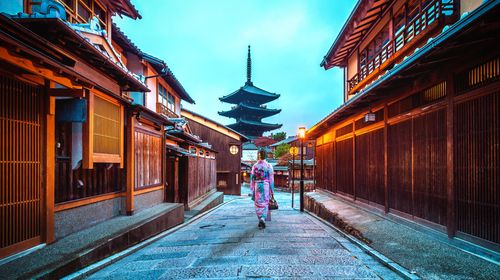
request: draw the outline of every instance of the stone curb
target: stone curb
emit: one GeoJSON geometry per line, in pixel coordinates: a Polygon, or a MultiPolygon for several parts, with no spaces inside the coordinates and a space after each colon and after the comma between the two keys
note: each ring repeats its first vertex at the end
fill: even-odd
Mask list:
{"type": "Polygon", "coordinates": [[[242,198],[236,198],[229,201],[220,204],[202,213],[195,215],[185,222],[143,241],[129,248],[108,257],[91,265],[73,273],[60,279],[70,280],[68,279],[83,279],[103,268],[112,264],[134,253],[143,248],[168,235],[175,232],[196,221],[203,218],[209,214],[213,212],[223,206],[233,202],[238,199],[244,199],[242,198]]]}
{"type": "Polygon", "coordinates": [[[329,227],[337,232],[352,243],[359,247],[362,250],[368,254],[373,257],[382,264],[390,269],[405,279],[409,279],[413,280],[418,279],[422,279],[416,275],[411,273],[406,269],[364,243],[351,235],[346,233],[332,224],[306,209],[305,212],[319,221],[328,227],[329,227]]]}
{"type": "Polygon", "coordinates": [[[169,211],[159,214],[141,222],[114,235],[96,242],[94,247],[89,246],[81,251],[75,252],[70,256],[64,262],[55,264],[49,264],[40,269],[21,276],[22,278],[39,279],[53,279],[63,277],[69,273],[73,272],[93,263],[97,260],[108,257],[127,248],[143,241],[157,234],[163,230],[182,224],[183,218],[178,217],[183,214],[183,206],[179,205],[169,211]],[[174,218],[170,217],[174,214],[174,218]]]}

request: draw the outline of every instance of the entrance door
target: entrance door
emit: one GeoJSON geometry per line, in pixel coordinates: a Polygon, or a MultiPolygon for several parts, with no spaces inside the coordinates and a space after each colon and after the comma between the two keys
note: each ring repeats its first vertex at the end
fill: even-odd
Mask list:
{"type": "Polygon", "coordinates": [[[42,137],[42,115],[40,110],[42,102],[42,88],[6,77],[0,74],[0,232],[0,258],[36,245],[40,243],[41,223],[41,185],[42,149],[41,143],[42,137]]]}

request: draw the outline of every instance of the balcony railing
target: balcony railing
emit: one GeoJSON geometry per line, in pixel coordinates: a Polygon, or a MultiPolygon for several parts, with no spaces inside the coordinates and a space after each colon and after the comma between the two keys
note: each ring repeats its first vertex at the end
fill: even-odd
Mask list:
{"type": "Polygon", "coordinates": [[[455,7],[453,3],[457,0],[434,0],[429,3],[422,11],[411,20],[402,28],[395,33],[393,39],[388,42],[380,51],[376,53],[374,57],[365,64],[361,66],[359,72],[347,81],[347,89],[349,93],[361,82],[372,73],[383,65],[387,61],[395,55],[400,54],[402,49],[410,43],[414,38],[430,29],[429,27],[434,23],[440,21],[442,17],[453,15],[455,7]]]}
{"type": "Polygon", "coordinates": [[[164,105],[161,103],[157,103],[157,113],[161,114],[167,117],[175,118],[179,117],[176,113],[172,111],[164,105]]]}

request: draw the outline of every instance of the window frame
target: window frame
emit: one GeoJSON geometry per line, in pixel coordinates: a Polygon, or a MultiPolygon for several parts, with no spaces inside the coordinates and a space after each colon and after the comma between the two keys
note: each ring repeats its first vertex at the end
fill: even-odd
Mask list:
{"type": "Polygon", "coordinates": [[[84,169],[93,169],[94,163],[119,163],[122,169],[124,166],[124,143],[125,139],[124,130],[124,106],[117,100],[101,92],[94,90],[89,90],[87,100],[87,119],[84,124],[83,133],[83,157],[82,161],[84,169]],[[119,144],[119,149],[117,154],[97,153],[94,150],[94,134],[95,98],[96,96],[101,99],[114,105],[119,107],[120,113],[120,122],[119,133],[120,137],[119,144]]]}

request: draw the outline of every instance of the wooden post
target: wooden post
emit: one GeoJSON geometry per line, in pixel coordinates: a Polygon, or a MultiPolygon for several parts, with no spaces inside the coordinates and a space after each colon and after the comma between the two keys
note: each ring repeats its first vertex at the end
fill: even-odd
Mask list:
{"type": "Polygon", "coordinates": [[[387,102],[384,106],[384,159],[384,193],[385,209],[385,213],[389,213],[389,201],[388,180],[388,109],[387,102]]]}
{"type": "Polygon", "coordinates": [[[167,158],[166,153],[166,145],[165,132],[164,125],[160,125],[161,133],[161,161],[161,180],[163,187],[163,192],[164,202],[168,201],[167,200],[167,192],[168,188],[166,187],[167,183],[166,168],[167,167],[166,162],[167,158]]]}
{"type": "Polygon", "coordinates": [[[352,140],[352,175],[353,193],[353,197],[355,201],[356,199],[356,140],[355,127],[355,123],[353,120],[352,125],[352,131],[353,135],[352,140]]]}
{"type": "Polygon", "coordinates": [[[181,201],[179,191],[179,158],[177,157],[175,157],[173,167],[173,172],[171,173],[170,174],[175,177],[174,178],[173,183],[174,181],[173,192],[174,202],[176,203],[180,203],[181,201]]]}
{"type": "MultiPolygon", "coordinates": [[[[45,199],[43,217],[44,222],[43,238],[46,243],[51,243],[55,241],[54,224],[54,218],[55,194],[54,190],[55,182],[55,97],[47,96],[46,99],[46,125],[45,136],[45,180],[44,201],[45,199]]],[[[46,87],[46,88],[50,87],[49,82],[46,87]]]]}
{"type": "Polygon", "coordinates": [[[134,197],[135,175],[135,134],[134,136],[135,125],[134,114],[130,113],[128,117],[126,139],[127,139],[126,168],[126,215],[132,215],[134,211],[134,197]]]}
{"type": "Polygon", "coordinates": [[[451,73],[448,77],[446,84],[446,91],[447,105],[446,109],[447,141],[446,149],[447,153],[447,178],[446,182],[447,188],[447,233],[450,238],[454,237],[456,232],[455,209],[454,181],[454,126],[454,105],[453,101],[454,91],[453,75],[451,73]]]}
{"type": "Polygon", "coordinates": [[[93,169],[93,159],[94,143],[93,139],[94,127],[94,95],[92,91],[88,91],[87,106],[87,121],[83,125],[83,152],[82,150],[83,156],[82,162],[83,164],[83,168],[88,169],[93,169]]]}
{"type": "Polygon", "coordinates": [[[414,117],[413,117],[409,120],[411,123],[411,155],[410,153],[411,159],[411,198],[410,213],[413,217],[415,214],[414,208],[415,186],[415,178],[414,174],[415,174],[414,170],[415,166],[414,161],[415,157],[414,148],[414,117]]]}

